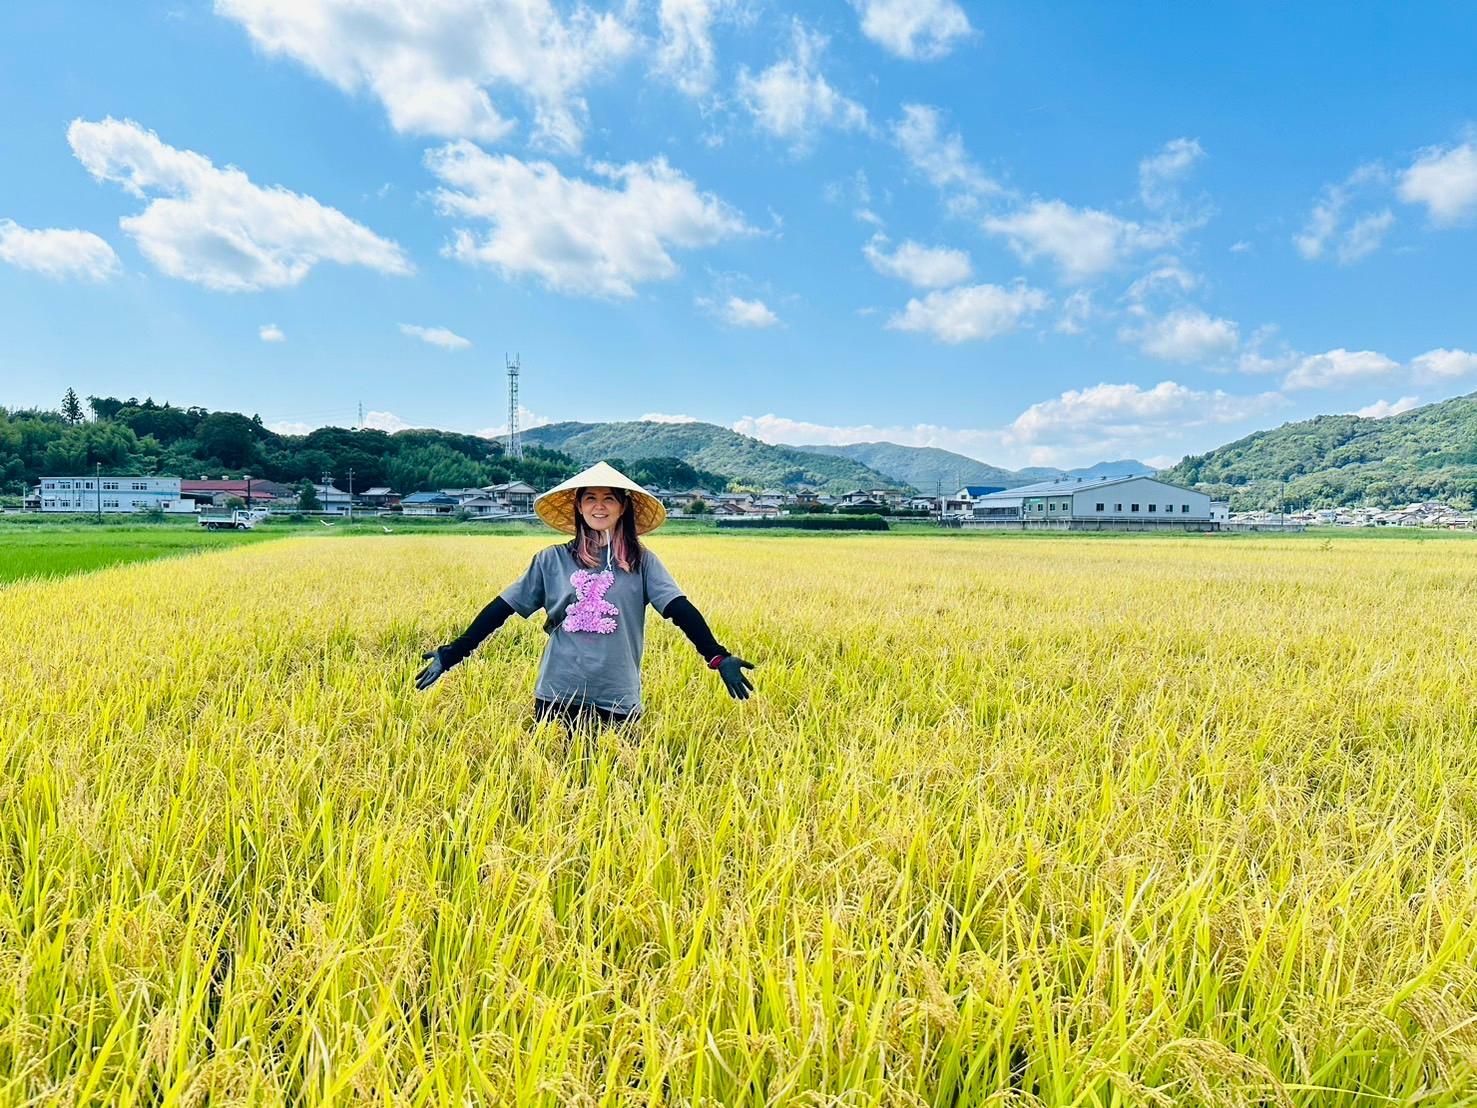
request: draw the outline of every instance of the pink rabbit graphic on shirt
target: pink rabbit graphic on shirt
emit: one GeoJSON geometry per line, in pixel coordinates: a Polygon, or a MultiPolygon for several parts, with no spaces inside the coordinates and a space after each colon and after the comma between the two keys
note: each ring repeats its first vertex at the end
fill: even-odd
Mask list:
{"type": "Polygon", "coordinates": [[[604,599],[605,594],[614,582],[613,573],[606,571],[597,573],[585,570],[578,570],[571,577],[571,584],[575,587],[577,600],[569,609],[563,624],[564,630],[571,632],[591,632],[605,634],[615,632],[617,625],[618,608],[604,599]]]}

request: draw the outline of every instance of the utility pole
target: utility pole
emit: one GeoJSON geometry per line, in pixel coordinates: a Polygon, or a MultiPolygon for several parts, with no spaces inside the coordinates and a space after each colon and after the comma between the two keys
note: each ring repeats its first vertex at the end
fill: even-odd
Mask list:
{"type": "Polygon", "coordinates": [[[102,517],[101,506],[101,485],[100,474],[101,464],[96,462],[95,479],[95,485],[98,521],[101,522],[102,517]]]}
{"type": "Polygon", "coordinates": [[[1286,486],[1285,477],[1280,483],[1279,503],[1280,519],[1280,529],[1285,532],[1286,522],[1285,492],[1286,486]]]}
{"type": "Polygon", "coordinates": [[[353,481],[355,472],[352,466],[348,470],[349,500],[347,518],[352,523],[352,511],[353,481]]]}
{"type": "Polygon", "coordinates": [[[355,430],[362,429],[364,424],[364,408],[362,400],[358,404],[358,421],[355,430]]]}
{"type": "Polygon", "coordinates": [[[249,514],[252,506],[251,497],[251,476],[248,472],[243,475],[246,485],[246,508],[249,514]]]}
{"type": "Polygon", "coordinates": [[[324,471],[322,475],[322,485],[323,495],[320,510],[326,514],[328,513],[327,502],[327,495],[330,478],[329,471],[324,471]]]}

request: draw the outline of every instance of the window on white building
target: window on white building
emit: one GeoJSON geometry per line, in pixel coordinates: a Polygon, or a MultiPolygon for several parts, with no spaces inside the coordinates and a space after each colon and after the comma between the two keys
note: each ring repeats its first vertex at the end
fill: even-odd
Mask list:
{"type": "Polygon", "coordinates": [[[1105,503],[1097,503],[1095,506],[1095,512],[1101,513],[1105,511],[1105,503]]]}
{"type": "Polygon", "coordinates": [[[1115,513],[1120,513],[1123,511],[1123,507],[1122,503],[1115,503],[1114,508],[1115,513]]]}
{"type": "Polygon", "coordinates": [[[1155,513],[1157,510],[1157,506],[1154,502],[1147,505],[1147,511],[1150,513],[1155,513]]]}
{"type": "Polygon", "coordinates": [[[1189,512],[1190,508],[1189,504],[1181,504],[1181,513],[1185,514],[1189,512]]]}
{"type": "Polygon", "coordinates": [[[1139,512],[1141,506],[1137,503],[1133,503],[1131,506],[1131,511],[1135,513],[1139,512]]]}

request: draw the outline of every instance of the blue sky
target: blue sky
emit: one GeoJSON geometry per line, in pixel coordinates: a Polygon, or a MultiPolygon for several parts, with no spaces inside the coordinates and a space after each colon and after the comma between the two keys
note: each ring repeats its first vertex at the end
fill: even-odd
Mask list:
{"type": "Polygon", "coordinates": [[[1264,427],[1325,412],[1388,413],[1477,389],[1477,85],[1471,61],[1477,21],[1472,5],[957,4],[954,0],[872,0],[784,6],[749,0],[637,0],[610,8],[526,0],[217,0],[120,5],[14,2],[0,11],[0,404],[54,406],[65,389],[256,412],[280,430],[365,423],[497,432],[506,424],[504,353],[521,353],[523,422],[698,417],[781,443],[887,440],[944,447],[999,464],[1081,464],[1121,455],[1166,462],[1264,427]]]}

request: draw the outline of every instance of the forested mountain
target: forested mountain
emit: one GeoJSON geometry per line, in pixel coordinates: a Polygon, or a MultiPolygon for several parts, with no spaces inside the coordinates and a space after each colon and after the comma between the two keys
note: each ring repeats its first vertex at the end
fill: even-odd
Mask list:
{"type": "Polygon", "coordinates": [[[1151,468],[1132,460],[1099,463],[1091,467],[1068,471],[1047,467],[1033,467],[1015,470],[994,466],[954,452],[934,447],[913,447],[881,441],[842,445],[806,445],[795,449],[853,459],[897,481],[908,484],[930,495],[937,493],[949,494],[966,485],[1013,487],[1065,474],[1076,476],[1125,475],[1153,472],[1151,468]]]}
{"type": "Polygon", "coordinates": [[[524,433],[524,440],[553,448],[584,462],[613,458],[633,460],[644,457],[665,456],[680,458],[695,467],[727,476],[736,485],[758,488],[811,485],[834,494],[853,490],[907,485],[851,459],[827,456],[789,447],[772,445],[720,426],[699,422],[668,423],[648,422],[577,423],[565,422],[536,427],[524,433]]]}
{"type": "Polygon", "coordinates": [[[1384,418],[1372,419],[1349,415],[1326,415],[1253,434],[1202,455],[1188,457],[1160,474],[1167,480],[1196,486],[1218,498],[1230,499],[1233,510],[1277,507],[1284,481],[1288,508],[1354,505],[1393,507],[1423,500],[1440,500],[1468,509],[1477,497],[1477,392],[1384,418]]]}

